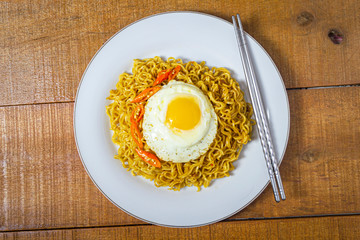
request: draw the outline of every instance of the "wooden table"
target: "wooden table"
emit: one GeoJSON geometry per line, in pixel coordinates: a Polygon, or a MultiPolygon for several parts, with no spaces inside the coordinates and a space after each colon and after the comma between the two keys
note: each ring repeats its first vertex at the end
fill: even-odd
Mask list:
{"type": "Polygon", "coordinates": [[[360,4],[358,0],[338,1],[244,1],[197,1],[193,0],[163,1],[150,0],[144,1],[39,1],[0,1],[0,163],[0,239],[54,238],[101,239],[246,239],[250,238],[271,239],[309,238],[320,239],[355,239],[360,237],[360,29],[360,4]],[[230,21],[233,14],[240,13],[244,22],[244,27],[268,52],[280,70],[286,86],[291,108],[291,129],[288,147],[280,169],[288,200],[275,204],[270,186],[247,208],[226,220],[209,226],[187,229],[177,229],[154,226],[136,219],[123,212],[107,200],[94,185],[84,170],[75,145],[73,130],[73,108],[77,87],[83,72],[92,57],[102,44],[118,30],[135,21],[152,14],[175,10],[191,10],[212,14],[230,21]]]}

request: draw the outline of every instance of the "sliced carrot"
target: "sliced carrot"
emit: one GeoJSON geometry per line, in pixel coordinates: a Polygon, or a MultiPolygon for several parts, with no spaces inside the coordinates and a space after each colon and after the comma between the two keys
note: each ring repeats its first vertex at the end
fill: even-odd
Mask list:
{"type": "Polygon", "coordinates": [[[156,87],[152,87],[148,88],[143,91],[130,102],[135,103],[145,101],[148,99],[158,91],[162,88],[159,86],[154,86],[156,87]]]}
{"type": "Polygon", "coordinates": [[[175,78],[175,77],[179,72],[181,68],[179,64],[178,66],[175,67],[171,72],[168,77],[168,79],[169,81],[175,78]]]}
{"type": "Polygon", "coordinates": [[[158,168],[162,167],[161,166],[161,164],[158,158],[153,154],[149,152],[136,148],[137,149],[135,149],[138,155],[147,163],[158,168]]]}
{"type": "Polygon", "coordinates": [[[169,75],[172,70],[170,69],[166,70],[164,70],[160,71],[158,75],[156,80],[154,81],[153,86],[160,84],[162,82],[167,79],[169,75]]]}
{"type": "Polygon", "coordinates": [[[132,137],[137,146],[141,149],[143,148],[143,144],[141,140],[142,137],[139,129],[136,122],[134,121],[132,121],[131,124],[131,129],[130,127],[132,137]]]}
{"type": "Polygon", "coordinates": [[[143,104],[138,104],[134,110],[133,110],[130,118],[131,120],[131,122],[135,122],[137,123],[141,120],[143,116],[145,111],[144,106],[143,104]]]}

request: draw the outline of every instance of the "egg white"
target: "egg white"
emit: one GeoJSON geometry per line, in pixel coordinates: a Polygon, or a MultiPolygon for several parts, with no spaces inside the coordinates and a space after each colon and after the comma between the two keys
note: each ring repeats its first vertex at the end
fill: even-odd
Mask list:
{"type": "Polygon", "coordinates": [[[212,105],[207,97],[199,88],[193,85],[178,81],[172,80],[148,100],[145,108],[145,112],[143,122],[143,135],[148,145],[156,154],[159,158],[165,161],[180,162],[187,162],[196,159],[206,152],[216,136],[217,126],[217,117],[212,105]],[[196,98],[200,108],[201,114],[200,122],[191,130],[178,130],[170,129],[165,123],[166,119],[167,107],[173,99],[182,96],[190,96],[196,98]]]}

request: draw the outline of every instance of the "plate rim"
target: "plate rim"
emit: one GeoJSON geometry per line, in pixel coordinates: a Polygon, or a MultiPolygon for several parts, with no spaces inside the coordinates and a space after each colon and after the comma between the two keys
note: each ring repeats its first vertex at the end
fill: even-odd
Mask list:
{"type": "MultiPolygon", "coordinates": [[[[87,65],[83,73],[77,89],[74,103],[73,118],[73,128],[75,141],[77,150],[81,161],[88,175],[93,183],[102,194],[113,204],[127,214],[137,219],[154,225],[166,227],[177,228],[190,228],[204,226],[219,222],[232,216],[236,214],[244,209],[248,206],[256,199],[260,196],[262,192],[266,189],[270,182],[270,180],[266,183],[264,187],[260,190],[258,194],[253,197],[249,202],[235,211],[219,219],[200,224],[184,226],[182,225],[170,225],[158,223],[142,218],[130,212],[123,208],[107,196],[95,181],[87,168],[82,156],[79,146],[76,131],[76,115],[77,103],[80,89],[83,82],[86,74],[89,68],[93,61],[100,52],[109,41],[110,41],[120,33],[126,29],[137,23],[148,19],[154,17],[161,15],[172,14],[187,13],[207,16],[224,22],[224,23],[232,25],[230,22],[220,17],[211,14],[195,11],[167,11],[144,17],[129,24],[122,28],[111,36],[110,38],[106,40],[96,52],[87,65]]],[[[288,125],[284,151],[278,159],[278,166],[282,165],[281,164],[287,148],[290,132],[290,124],[291,126],[290,117],[290,107],[289,100],[285,85],[282,77],[276,65],[271,57],[261,44],[256,41],[252,36],[245,32],[246,36],[252,39],[262,50],[269,58],[279,77],[286,97],[286,104],[288,112],[288,125]]]]}

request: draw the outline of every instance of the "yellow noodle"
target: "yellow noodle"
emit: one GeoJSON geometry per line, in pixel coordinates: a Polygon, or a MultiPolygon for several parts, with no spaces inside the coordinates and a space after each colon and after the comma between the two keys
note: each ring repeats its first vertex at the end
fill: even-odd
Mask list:
{"type": "MultiPolygon", "coordinates": [[[[239,85],[231,76],[229,71],[225,68],[206,67],[205,62],[197,63],[192,61],[185,63],[180,59],[170,58],[165,62],[159,57],[141,60],[136,59],[132,70],[133,74],[124,73],[120,75],[115,89],[110,91],[110,95],[107,99],[114,101],[105,108],[110,120],[111,128],[113,132],[112,141],[119,146],[118,153],[115,158],[121,160],[122,164],[134,175],[139,175],[154,181],[155,186],[159,187],[166,186],[173,190],[179,190],[186,186],[195,186],[200,190],[201,186],[208,187],[213,179],[229,176],[229,172],[234,169],[233,162],[237,160],[243,145],[250,141],[252,126],[256,123],[251,117],[253,112],[250,104],[245,102],[243,93],[240,89],[239,85]],[[152,85],[158,74],[162,70],[173,68],[178,65],[182,67],[177,76],[177,80],[196,85],[208,96],[218,117],[218,127],[216,136],[208,151],[197,159],[184,163],[176,163],[161,161],[162,168],[156,168],[144,162],[135,152],[136,145],[132,139],[130,129],[130,114],[137,104],[129,102],[142,91],[152,85]]],[[[143,138],[144,150],[151,151],[143,138]]],[[[141,132],[142,121],[139,122],[141,132]]]]}

